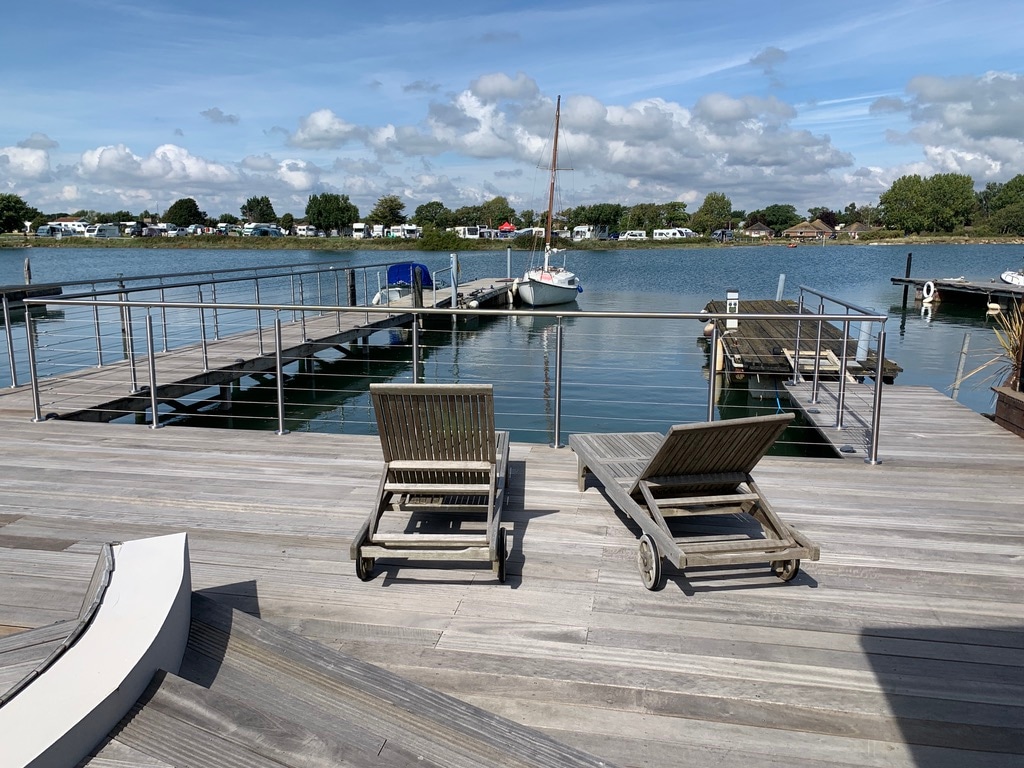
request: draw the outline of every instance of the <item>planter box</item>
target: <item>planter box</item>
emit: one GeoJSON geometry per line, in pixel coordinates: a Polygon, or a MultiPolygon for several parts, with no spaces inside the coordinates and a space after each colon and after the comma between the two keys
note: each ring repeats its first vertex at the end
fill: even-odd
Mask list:
{"type": "Polygon", "coordinates": [[[995,419],[996,424],[1024,438],[1024,392],[1016,391],[1008,387],[995,387],[996,397],[995,419]]]}

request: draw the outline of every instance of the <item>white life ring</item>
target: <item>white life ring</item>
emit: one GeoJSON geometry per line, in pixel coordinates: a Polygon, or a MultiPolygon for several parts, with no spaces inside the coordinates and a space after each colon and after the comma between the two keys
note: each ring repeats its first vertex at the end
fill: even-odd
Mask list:
{"type": "Polygon", "coordinates": [[[929,280],[924,285],[922,291],[923,300],[926,302],[932,301],[935,295],[936,289],[933,281],[929,280]]]}

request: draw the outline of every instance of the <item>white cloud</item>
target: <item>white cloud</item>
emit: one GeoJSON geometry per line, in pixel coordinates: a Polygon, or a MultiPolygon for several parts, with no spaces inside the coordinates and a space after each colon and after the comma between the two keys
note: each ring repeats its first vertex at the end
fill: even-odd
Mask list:
{"type": "Polygon", "coordinates": [[[351,141],[358,139],[364,133],[361,129],[337,116],[331,109],[320,109],[304,117],[300,121],[298,130],[291,136],[288,142],[293,147],[309,149],[336,149],[351,141]]]}
{"type": "Polygon", "coordinates": [[[49,154],[45,149],[28,148],[20,146],[14,147],[0,147],[0,179],[23,180],[30,180],[41,181],[47,179],[51,176],[49,154]]]}

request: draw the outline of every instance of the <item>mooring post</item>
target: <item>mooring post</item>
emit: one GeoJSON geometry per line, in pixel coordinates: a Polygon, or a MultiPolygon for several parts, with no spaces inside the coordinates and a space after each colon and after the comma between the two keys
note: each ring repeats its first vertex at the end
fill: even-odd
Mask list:
{"type": "MultiPolygon", "coordinates": [[[[906,261],[905,274],[906,279],[910,279],[912,264],[912,252],[908,252],[906,261]]],[[[907,307],[908,297],[909,283],[905,283],[903,288],[902,303],[902,309],[905,311],[907,307]]]]}
{"type": "Polygon", "coordinates": [[[31,270],[30,259],[26,256],[24,264],[24,277],[26,285],[31,284],[32,275],[31,270]]]}

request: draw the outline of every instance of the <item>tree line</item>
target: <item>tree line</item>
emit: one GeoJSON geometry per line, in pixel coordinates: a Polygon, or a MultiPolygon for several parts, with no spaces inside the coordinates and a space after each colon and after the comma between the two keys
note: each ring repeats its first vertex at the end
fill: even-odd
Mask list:
{"type": "MultiPolygon", "coordinates": [[[[877,206],[849,204],[841,210],[813,206],[801,217],[793,205],[776,203],[754,211],[734,210],[730,198],[721,192],[710,192],[696,211],[689,213],[684,202],[623,204],[603,203],[567,208],[554,214],[554,229],[570,229],[579,225],[607,226],[610,231],[646,230],[686,226],[703,235],[719,229],[735,229],[760,223],[779,233],[803,220],[819,219],[832,227],[856,223],[909,234],[966,232],[982,235],[1024,235],[1024,173],[1004,183],[989,182],[982,191],[976,191],[971,176],[961,174],[937,174],[928,178],[915,175],[901,176],[879,198],[877,206]]],[[[41,213],[15,194],[0,194],[0,232],[23,231],[26,221],[33,229],[61,216],[74,216],[95,223],[142,220],[170,222],[180,227],[254,222],[277,224],[287,230],[302,222],[328,232],[345,232],[357,221],[389,227],[410,222],[423,228],[426,235],[455,227],[479,225],[496,228],[507,221],[519,228],[543,226],[546,212],[529,209],[516,212],[505,197],[499,196],[481,204],[452,210],[437,200],[419,205],[409,217],[404,202],[396,195],[383,195],[363,219],[347,194],[323,193],[309,196],[302,220],[288,213],[278,217],[268,196],[252,196],[239,208],[239,216],[225,213],[213,220],[192,197],[176,200],[161,216],[144,210],[137,216],[124,210],[107,213],[85,210],[72,213],[41,213]]]]}

